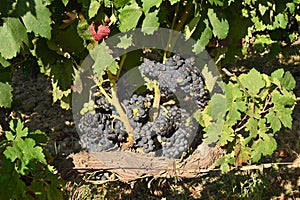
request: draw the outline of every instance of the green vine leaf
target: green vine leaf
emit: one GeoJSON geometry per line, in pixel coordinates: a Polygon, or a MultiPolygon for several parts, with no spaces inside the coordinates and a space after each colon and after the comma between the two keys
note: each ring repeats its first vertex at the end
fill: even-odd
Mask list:
{"type": "Polygon", "coordinates": [[[269,113],[267,113],[265,117],[266,117],[268,124],[269,122],[271,126],[274,132],[274,133],[279,131],[281,128],[281,122],[280,120],[276,115],[274,108],[273,108],[271,109],[270,109],[269,113]]]}
{"type": "Polygon", "coordinates": [[[0,55],[0,68],[2,66],[4,68],[8,67],[9,65],[10,67],[10,62],[8,62],[5,58],[0,55]]]}
{"type": "Polygon", "coordinates": [[[31,31],[40,36],[49,39],[51,38],[51,13],[44,3],[43,2],[42,0],[35,0],[35,13],[30,12],[30,11],[25,14],[22,18],[23,21],[26,28],[27,28],[27,32],[31,32],[31,31]]]}
{"type": "Polygon", "coordinates": [[[103,41],[93,49],[90,53],[91,56],[94,61],[94,63],[92,66],[94,72],[98,78],[100,78],[107,67],[110,67],[108,68],[113,71],[110,71],[115,74],[118,67],[118,65],[115,60],[111,54],[110,50],[107,46],[105,42],[103,41]]]}
{"type": "Polygon", "coordinates": [[[118,63],[115,61],[114,61],[108,66],[108,70],[114,75],[117,75],[119,67],[118,63]]]}
{"type": "Polygon", "coordinates": [[[220,167],[223,172],[227,172],[231,169],[230,168],[229,164],[233,164],[234,163],[234,159],[230,156],[232,155],[228,155],[228,154],[224,156],[222,156],[216,163],[215,162],[216,166],[220,166],[220,167]]]}
{"type": "Polygon", "coordinates": [[[218,77],[212,73],[209,69],[209,66],[216,64],[214,63],[209,61],[209,63],[203,67],[201,72],[204,77],[205,77],[205,81],[207,89],[211,92],[213,91],[213,89],[218,82],[217,81],[218,77]]]}
{"type": "Polygon", "coordinates": [[[212,31],[210,27],[209,26],[208,20],[206,20],[208,19],[204,20],[204,22],[206,25],[206,26],[200,37],[197,41],[193,47],[193,52],[196,54],[198,54],[202,52],[205,48],[209,42],[212,37],[212,31]]]}
{"type": "Polygon", "coordinates": [[[241,117],[241,113],[239,112],[245,112],[247,108],[247,106],[245,102],[243,100],[243,94],[241,90],[240,90],[238,86],[231,83],[229,83],[229,84],[225,86],[226,102],[226,107],[228,110],[227,117],[226,115],[226,120],[232,127],[241,117]]]}
{"type": "Polygon", "coordinates": [[[11,107],[12,99],[12,93],[13,89],[10,84],[6,83],[4,83],[0,82],[0,107],[10,108],[11,107]]]}
{"type": "Polygon", "coordinates": [[[53,82],[57,82],[61,90],[65,91],[69,89],[71,89],[70,88],[72,84],[74,70],[73,69],[73,64],[71,60],[67,59],[64,59],[60,62],[51,66],[51,70],[50,73],[53,78],[53,82]]]}
{"type": "Polygon", "coordinates": [[[153,34],[154,31],[158,29],[159,25],[157,14],[158,14],[158,10],[155,11],[150,13],[146,13],[145,15],[146,15],[142,25],[142,32],[146,33],[147,34],[153,34]]]}
{"type": "Polygon", "coordinates": [[[228,142],[232,142],[234,139],[234,131],[230,126],[226,125],[224,125],[222,132],[220,135],[220,137],[218,141],[218,144],[222,146],[227,144],[228,142]]]}
{"type": "Polygon", "coordinates": [[[125,6],[125,5],[129,4],[131,0],[119,0],[117,1],[113,1],[113,3],[116,8],[120,8],[125,6]]]}
{"type": "Polygon", "coordinates": [[[62,4],[63,2],[64,6],[68,6],[67,5],[69,1],[70,0],[62,0],[62,4]]]}
{"type": "Polygon", "coordinates": [[[218,6],[223,6],[224,2],[221,0],[209,0],[210,4],[214,5],[212,4],[214,4],[218,6]]]}
{"type": "Polygon", "coordinates": [[[288,90],[291,91],[296,87],[296,82],[291,73],[290,72],[286,72],[282,80],[281,81],[282,86],[288,90]]]}
{"type": "Polygon", "coordinates": [[[222,39],[226,38],[229,31],[229,24],[227,20],[228,19],[219,19],[217,15],[216,14],[213,9],[209,8],[207,14],[213,29],[212,30],[214,35],[220,39],[222,39]]]}
{"type": "Polygon", "coordinates": [[[185,27],[184,32],[186,39],[189,39],[192,35],[196,29],[201,17],[201,15],[196,15],[185,27]]]}
{"type": "Polygon", "coordinates": [[[22,137],[26,137],[28,134],[28,128],[24,126],[24,124],[20,121],[22,120],[17,120],[17,122],[16,126],[13,119],[11,122],[10,120],[10,129],[16,132],[16,139],[18,139],[22,137]]]}
{"type": "Polygon", "coordinates": [[[258,10],[259,10],[261,15],[263,16],[268,9],[268,7],[262,4],[259,4],[258,6],[258,10]]]}
{"type": "Polygon", "coordinates": [[[44,164],[46,164],[45,156],[44,156],[42,148],[37,146],[34,140],[30,138],[25,138],[24,140],[22,139],[15,140],[12,147],[7,147],[3,154],[5,155],[7,159],[11,160],[14,163],[17,158],[19,163],[17,164],[16,165],[16,169],[20,174],[24,175],[26,174],[26,170],[28,170],[28,164],[32,161],[38,161],[44,164]]]}
{"type": "Polygon", "coordinates": [[[143,2],[142,0],[143,4],[142,8],[143,6],[143,11],[146,13],[148,13],[151,7],[152,8],[154,6],[157,8],[159,8],[162,2],[162,0],[143,0],[143,2]]]}
{"type": "Polygon", "coordinates": [[[255,118],[250,117],[248,121],[246,122],[245,126],[245,130],[249,132],[249,136],[245,139],[245,143],[248,144],[250,141],[251,140],[257,137],[258,133],[258,128],[259,124],[258,120],[254,119],[255,118]]]}
{"type": "Polygon", "coordinates": [[[253,68],[246,74],[244,74],[240,75],[239,80],[241,82],[242,86],[246,88],[247,92],[252,96],[255,97],[259,92],[265,85],[265,82],[262,76],[257,70],[253,68]]]}
{"type": "Polygon", "coordinates": [[[120,39],[120,41],[117,45],[118,48],[126,49],[131,46],[134,46],[132,39],[133,41],[132,34],[131,36],[127,36],[127,34],[121,37],[119,37],[120,39]]]}
{"type": "Polygon", "coordinates": [[[99,8],[100,8],[101,4],[98,0],[91,0],[88,13],[90,19],[94,17],[98,12],[99,8]]]}
{"type": "Polygon", "coordinates": [[[273,153],[277,146],[276,140],[271,136],[267,134],[263,134],[261,139],[258,140],[253,143],[252,148],[253,149],[251,153],[251,157],[254,162],[258,162],[261,158],[262,155],[270,155],[273,153]]]}
{"type": "Polygon", "coordinates": [[[16,56],[17,54],[20,50],[24,42],[27,45],[29,45],[28,37],[26,32],[26,28],[23,25],[18,18],[7,18],[2,27],[0,27],[0,36],[1,40],[0,47],[0,54],[6,59],[10,59],[16,56]]]}
{"type": "Polygon", "coordinates": [[[136,27],[139,19],[140,18],[142,14],[142,10],[134,0],[131,5],[127,5],[123,8],[119,10],[120,14],[119,15],[119,28],[121,32],[125,32],[136,27]]]}
{"type": "Polygon", "coordinates": [[[286,28],[286,27],[288,23],[288,16],[285,14],[279,13],[276,17],[275,15],[274,27],[277,28],[284,28],[282,29],[286,28]]]}
{"type": "Polygon", "coordinates": [[[204,127],[205,125],[204,131],[207,133],[203,135],[205,139],[204,138],[205,143],[210,144],[218,141],[220,134],[222,131],[224,123],[224,119],[226,110],[224,106],[225,104],[226,106],[226,99],[224,95],[218,94],[214,94],[216,95],[213,95],[210,101],[204,110],[203,116],[202,120],[204,121],[204,127]]]}

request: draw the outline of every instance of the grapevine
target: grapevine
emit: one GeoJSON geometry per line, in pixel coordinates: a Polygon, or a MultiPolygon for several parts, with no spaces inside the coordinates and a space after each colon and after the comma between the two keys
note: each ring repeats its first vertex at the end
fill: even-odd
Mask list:
{"type": "MultiPolygon", "coordinates": [[[[175,54],[174,56],[166,60],[165,64],[145,59],[139,68],[140,72],[148,82],[148,86],[155,81],[159,84],[152,86],[160,91],[158,95],[154,92],[148,89],[141,93],[135,93],[128,99],[123,100],[122,105],[133,131],[133,136],[130,136],[125,127],[121,117],[114,106],[106,99],[104,95],[96,96],[95,100],[97,105],[94,110],[86,112],[79,121],[78,128],[81,134],[81,145],[89,151],[111,151],[121,149],[132,138],[135,144],[130,148],[134,151],[148,153],[153,152],[157,155],[173,158],[179,158],[183,152],[187,151],[191,143],[201,141],[193,141],[197,134],[202,134],[193,121],[192,114],[180,106],[179,102],[177,102],[175,93],[179,91],[191,98],[195,105],[200,109],[204,109],[209,99],[209,93],[205,86],[204,79],[196,65],[193,57],[185,59],[175,54]],[[156,106],[158,108],[155,118],[153,110],[156,106]],[[172,102],[169,106],[168,103],[172,102]]],[[[107,88],[108,95],[111,95],[111,88],[107,88]]],[[[88,110],[85,106],[80,112],[88,110]]],[[[202,137],[196,137],[198,139],[202,137]]]]}
{"type": "MultiPolygon", "coordinates": [[[[100,151],[126,151],[160,157],[179,158],[190,155],[197,145],[206,144],[221,146],[227,153],[216,163],[224,171],[228,171],[231,167],[260,162],[264,158],[273,154],[277,147],[276,137],[283,137],[279,133],[292,127],[292,115],[296,102],[295,89],[296,83],[288,68],[274,69],[272,61],[280,57],[284,59],[287,48],[297,47],[296,54],[299,54],[298,47],[300,39],[300,0],[273,1],[269,0],[264,1],[210,0],[206,1],[160,0],[35,0],[26,1],[3,0],[0,7],[0,122],[3,129],[0,133],[0,180],[2,187],[0,199],[62,199],[62,182],[57,176],[45,156],[46,135],[39,131],[33,131],[26,128],[28,120],[10,121],[19,103],[12,94],[16,91],[11,80],[18,70],[24,72],[28,79],[35,79],[39,75],[46,76],[52,86],[51,91],[46,88],[41,89],[51,93],[53,105],[57,103],[64,109],[74,109],[76,102],[71,101],[74,96],[79,94],[88,96],[74,115],[82,147],[89,152],[100,151]],[[136,65],[146,85],[124,99],[119,98],[117,85],[123,74],[136,65]],[[235,73],[226,67],[252,55],[261,53],[268,56],[268,62],[255,68],[235,73]],[[136,39],[128,33],[140,28],[143,38],[152,35],[154,40],[145,41],[150,47],[136,49],[136,39]],[[221,81],[217,81],[214,72],[209,70],[209,65],[215,60],[222,75],[221,81]],[[189,44],[186,56],[177,36],[173,37],[172,31],[176,31],[183,36],[184,44],[189,44]],[[195,60],[207,51],[214,60],[200,63],[195,60]],[[156,31],[161,28],[170,30],[166,42],[156,31]],[[117,34],[124,34],[114,43],[105,43],[117,34]],[[86,58],[90,58],[92,69],[80,68],[85,65],[86,58]],[[92,75],[83,80],[81,75],[86,73],[92,75]],[[86,89],[88,80],[92,80],[91,88],[86,89]],[[260,68],[268,72],[263,74],[260,68]],[[225,92],[215,94],[217,90],[225,92]]],[[[23,98],[29,109],[40,105],[23,98]]],[[[22,116],[25,111],[20,109],[17,116],[22,116]]]]}

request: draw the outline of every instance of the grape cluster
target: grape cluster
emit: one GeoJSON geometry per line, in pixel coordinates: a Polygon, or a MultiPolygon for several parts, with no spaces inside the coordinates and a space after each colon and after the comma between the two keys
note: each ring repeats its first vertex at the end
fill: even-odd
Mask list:
{"type": "Polygon", "coordinates": [[[118,149],[120,143],[126,140],[127,134],[122,122],[119,120],[114,118],[112,114],[115,114],[115,109],[107,100],[104,96],[100,96],[96,101],[94,108],[94,110],[86,112],[79,121],[77,126],[80,133],[80,142],[81,146],[89,151],[107,151],[114,150],[118,149]]]}
{"type": "Polygon", "coordinates": [[[144,63],[139,67],[140,72],[144,75],[150,78],[158,80],[160,87],[161,93],[166,96],[170,96],[177,92],[178,88],[182,91],[193,98],[198,108],[203,109],[206,105],[209,99],[209,92],[205,87],[205,83],[201,73],[199,69],[195,64],[195,58],[191,57],[186,59],[181,58],[179,55],[174,55],[174,56],[166,60],[165,64],[157,63],[148,59],[144,59],[144,63]]]}
{"type": "MultiPolygon", "coordinates": [[[[167,60],[164,64],[145,59],[143,63],[139,68],[140,72],[148,78],[157,80],[159,84],[159,89],[162,96],[167,98],[161,98],[156,118],[154,120],[152,110],[154,98],[153,92],[147,90],[143,92],[135,93],[128,99],[123,100],[121,104],[133,129],[133,135],[134,145],[131,147],[133,151],[148,153],[154,152],[155,156],[163,156],[171,158],[180,158],[183,152],[187,152],[190,146],[194,140],[199,133],[199,126],[194,120],[191,113],[179,105],[175,98],[177,90],[181,90],[186,95],[191,97],[200,110],[204,108],[208,101],[209,95],[202,76],[199,69],[195,65],[195,58],[182,59],[180,56],[176,55],[167,60]],[[169,104],[165,101],[170,101],[170,99],[175,100],[174,103],[169,104]]],[[[96,98],[94,106],[90,101],[84,108],[85,113],[81,113],[82,117],[78,124],[78,129],[81,134],[81,145],[89,151],[111,151],[120,149],[123,143],[127,142],[129,137],[126,131],[123,123],[120,119],[113,105],[111,105],[105,97],[101,96],[96,98]]],[[[109,92],[109,87],[105,89],[109,92]]]]}

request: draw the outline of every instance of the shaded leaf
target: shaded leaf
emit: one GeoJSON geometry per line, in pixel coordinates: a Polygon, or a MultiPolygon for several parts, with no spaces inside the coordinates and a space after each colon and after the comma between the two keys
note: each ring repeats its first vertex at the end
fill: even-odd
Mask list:
{"type": "Polygon", "coordinates": [[[4,83],[0,82],[0,107],[10,108],[11,107],[12,99],[13,95],[12,94],[13,89],[10,84],[6,83],[4,83]]]}
{"type": "Polygon", "coordinates": [[[28,138],[30,138],[34,139],[37,145],[47,145],[48,140],[49,142],[49,137],[43,132],[40,130],[36,130],[32,132],[31,131],[28,135],[28,138]]]}
{"type": "Polygon", "coordinates": [[[54,82],[58,82],[58,87],[59,85],[60,89],[64,91],[70,89],[72,84],[73,72],[73,65],[72,61],[68,59],[65,59],[60,62],[56,64],[51,66],[51,72],[50,72],[53,78],[54,82]]]}
{"type": "Polygon", "coordinates": [[[223,6],[224,2],[221,0],[207,0],[211,3],[210,4],[219,6],[223,6]]]}
{"type": "Polygon", "coordinates": [[[202,33],[200,37],[197,41],[195,45],[193,47],[193,51],[196,55],[197,54],[203,51],[208,43],[209,43],[209,41],[212,37],[212,32],[209,26],[207,25],[203,32],[202,33]]]}
{"type": "Polygon", "coordinates": [[[196,29],[199,21],[201,17],[201,15],[196,15],[185,27],[184,32],[186,39],[189,39],[192,35],[196,29]]]}

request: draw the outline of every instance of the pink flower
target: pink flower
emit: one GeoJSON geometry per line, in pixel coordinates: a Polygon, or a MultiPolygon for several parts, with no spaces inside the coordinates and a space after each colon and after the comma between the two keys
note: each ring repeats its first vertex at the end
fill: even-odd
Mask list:
{"type": "Polygon", "coordinates": [[[103,25],[98,26],[93,23],[89,26],[88,30],[92,35],[95,41],[97,41],[97,42],[104,38],[107,38],[110,32],[110,30],[109,26],[103,25]]]}

